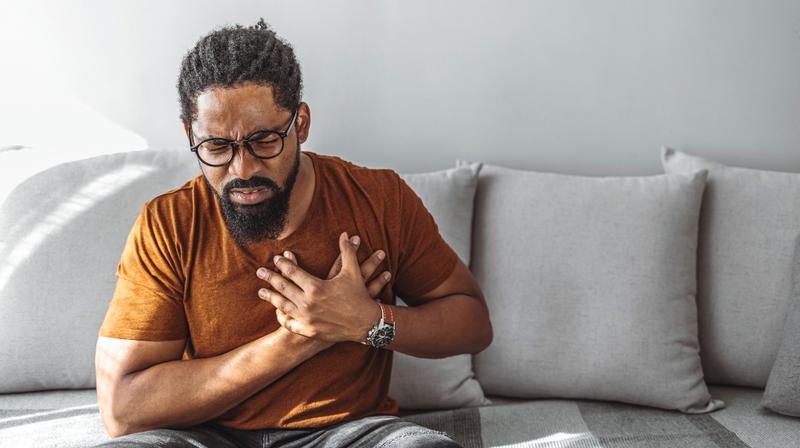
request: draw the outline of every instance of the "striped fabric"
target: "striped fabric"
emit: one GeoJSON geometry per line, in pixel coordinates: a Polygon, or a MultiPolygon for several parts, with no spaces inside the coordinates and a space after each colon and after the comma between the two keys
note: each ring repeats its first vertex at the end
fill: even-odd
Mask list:
{"type": "MultiPolygon", "coordinates": [[[[758,407],[763,390],[757,389],[712,386],[712,395],[725,401],[728,406],[724,409],[708,414],[693,415],[619,403],[582,400],[515,400],[494,398],[491,406],[425,413],[404,412],[402,418],[448,433],[466,448],[492,447],[603,448],[690,448],[709,447],[732,448],[780,448],[800,446],[800,419],[778,415],[758,407]]],[[[86,447],[109,440],[99,416],[94,390],[82,390],[0,395],[0,447],[86,447]]]]}

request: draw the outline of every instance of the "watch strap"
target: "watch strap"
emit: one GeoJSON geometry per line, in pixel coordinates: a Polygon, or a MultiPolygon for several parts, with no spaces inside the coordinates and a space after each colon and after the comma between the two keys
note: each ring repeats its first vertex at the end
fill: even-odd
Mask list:
{"type": "Polygon", "coordinates": [[[390,306],[379,302],[378,304],[380,305],[382,314],[382,319],[385,324],[391,325],[395,325],[395,322],[392,310],[390,306]]]}

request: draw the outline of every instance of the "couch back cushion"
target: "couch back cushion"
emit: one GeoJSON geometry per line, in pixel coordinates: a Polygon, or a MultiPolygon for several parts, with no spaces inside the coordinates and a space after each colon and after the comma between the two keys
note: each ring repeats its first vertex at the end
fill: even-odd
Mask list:
{"type": "Polygon", "coordinates": [[[800,173],[779,172],[727,166],[713,161],[669,148],[662,148],[661,155],[665,173],[687,173],[700,169],[709,170],[708,183],[701,209],[698,257],[698,305],[701,354],[708,383],[764,388],[780,344],[783,326],[791,298],[792,259],[794,250],[794,239],[800,229],[800,173]]]}
{"type": "Polygon", "coordinates": [[[2,393],[66,388],[89,388],[95,386],[94,349],[98,331],[114,289],[116,267],[128,234],[143,203],[155,196],[180,185],[200,173],[196,158],[188,151],[152,151],[148,150],[105,155],[60,165],[33,176],[18,186],[0,207],[0,308],[0,389],[2,393]]]}
{"type": "Polygon", "coordinates": [[[697,225],[706,172],[636,177],[594,177],[527,171],[484,165],[480,174],[474,222],[472,268],[486,296],[494,329],[494,343],[474,358],[477,377],[487,394],[526,398],[554,397],[611,400],[690,412],[708,412],[724,405],[712,399],[704,382],[699,353],[695,299],[695,256],[697,245],[697,225]]]}

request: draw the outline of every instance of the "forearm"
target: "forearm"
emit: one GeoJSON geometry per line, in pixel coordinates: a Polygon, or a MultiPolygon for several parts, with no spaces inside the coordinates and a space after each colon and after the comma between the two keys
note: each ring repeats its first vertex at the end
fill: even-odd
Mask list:
{"type": "Polygon", "coordinates": [[[427,358],[441,358],[460,354],[480,352],[488,346],[492,338],[492,331],[487,309],[481,300],[472,296],[461,294],[454,295],[431,301],[421,305],[412,307],[392,307],[395,320],[395,339],[386,348],[418,357],[427,358]]]}
{"type": "Polygon", "coordinates": [[[118,400],[119,405],[114,409],[115,421],[121,426],[121,435],[161,427],[187,427],[207,421],[219,416],[273,382],[326,347],[318,341],[310,341],[279,328],[279,330],[218,356],[191,360],[176,360],[155,365],[142,371],[129,374],[124,378],[121,390],[124,397],[118,400]]]}

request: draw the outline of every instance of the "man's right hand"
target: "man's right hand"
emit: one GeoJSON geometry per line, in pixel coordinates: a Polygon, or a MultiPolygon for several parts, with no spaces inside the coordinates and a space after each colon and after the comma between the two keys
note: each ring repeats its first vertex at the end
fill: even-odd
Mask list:
{"type": "MultiPolygon", "coordinates": [[[[377,250],[360,264],[361,273],[365,283],[371,277],[385,258],[385,252],[381,250],[377,250]]],[[[384,271],[374,279],[365,284],[370,296],[377,301],[381,291],[389,282],[392,274],[388,271],[384,271]]],[[[339,255],[332,265],[327,276],[327,280],[333,278],[341,271],[342,263],[342,255],[340,251],[339,255]]],[[[282,255],[298,266],[300,266],[296,257],[291,251],[285,251],[282,255]]],[[[290,332],[282,326],[279,330],[282,329],[293,335],[304,339],[311,340],[313,339],[290,332]]],[[[287,316],[277,309],[276,310],[279,320],[284,320],[287,316]]],[[[334,344],[316,340],[317,343],[324,344],[323,350],[334,344]]],[[[353,242],[351,237],[351,242],[357,250],[359,244],[353,242]]]]}

